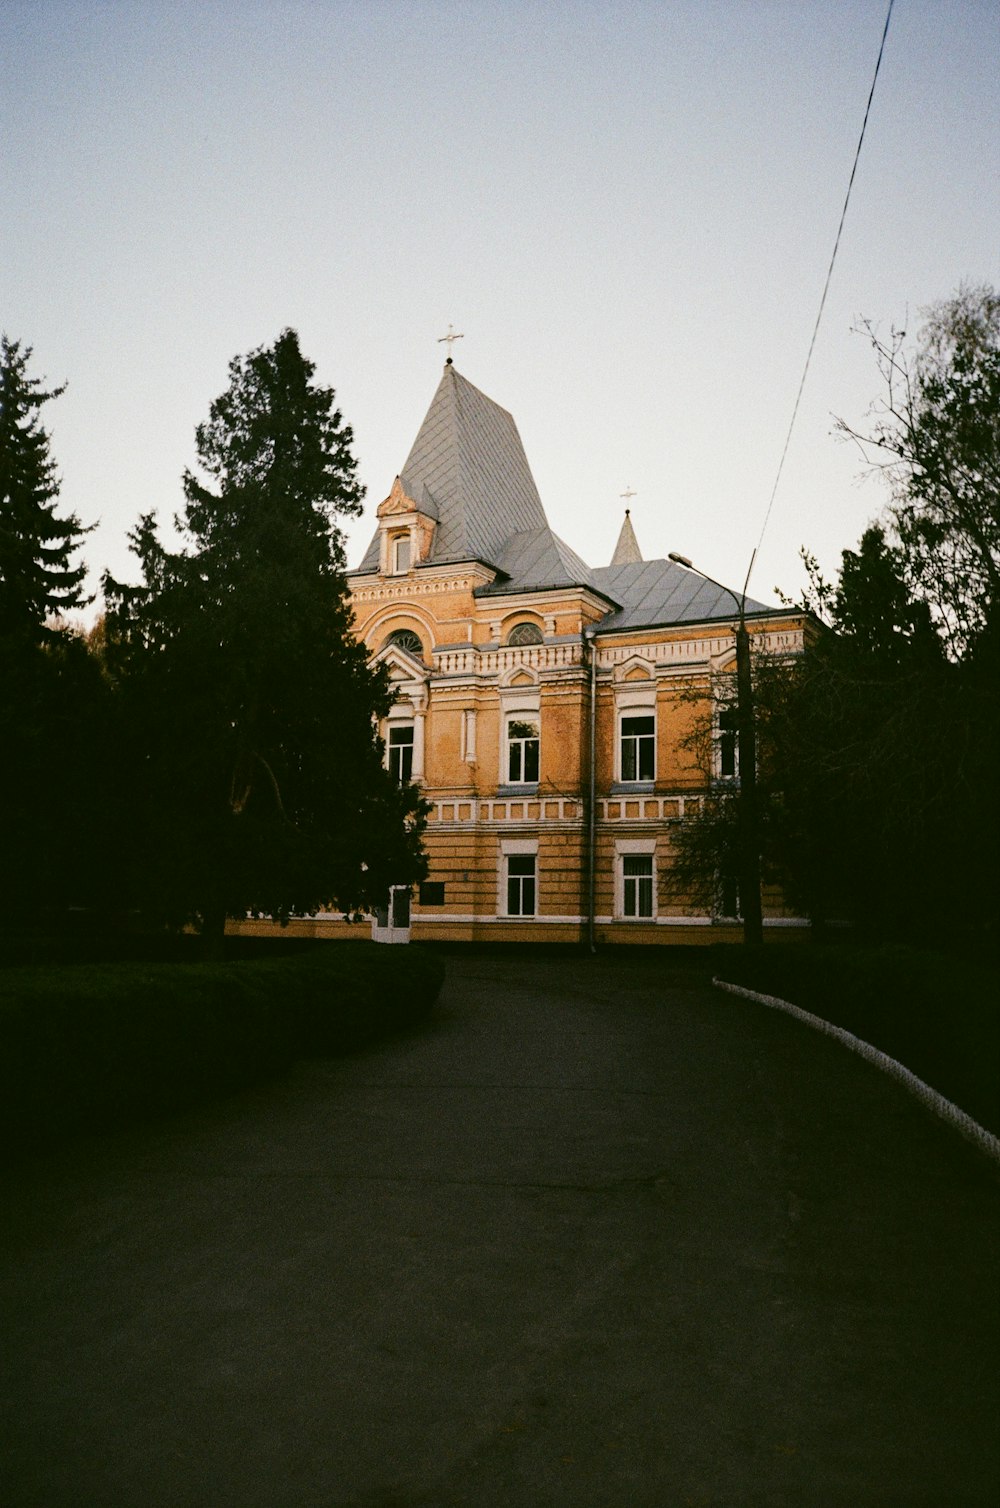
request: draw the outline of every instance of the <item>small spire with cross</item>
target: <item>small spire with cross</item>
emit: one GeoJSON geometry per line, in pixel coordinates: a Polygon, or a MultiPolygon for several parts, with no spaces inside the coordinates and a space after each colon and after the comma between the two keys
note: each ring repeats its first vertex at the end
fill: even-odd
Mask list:
{"type": "MultiPolygon", "coordinates": [[[[642,563],[642,557],[630,518],[630,508],[626,506],[624,520],[611,563],[613,567],[642,563]]],[[[620,496],[627,504],[637,494],[628,486],[620,496]]]]}
{"type": "Polygon", "coordinates": [[[460,339],[464,338],[464,334],[454,332],[452,324],[449,322],[448,329],[448,333],[443,337],[438,338],[438,343],[447,343],[448,347],[448,354],[446,364],[452,364],[452,347],[454,342],[460,339]]]}

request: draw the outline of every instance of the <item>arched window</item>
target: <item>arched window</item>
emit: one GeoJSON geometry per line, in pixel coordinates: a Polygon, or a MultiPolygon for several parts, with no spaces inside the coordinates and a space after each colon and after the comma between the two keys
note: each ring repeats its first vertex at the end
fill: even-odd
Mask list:
{"type": "Polygon", "coordinates": [[[543,642],[543,636],[541,631],[535,624],[528,622],[523,622],[516,625],[508,635],[507,644],[512,647],[539,644],[543,642]]]}
{"type": "Polygon", "coordinates": [[[392,633],[385,642],[386,646],[394,644],[419,659],[423,659],[423,647],[421,639],[414,631],[402,629],[392,633]]]}

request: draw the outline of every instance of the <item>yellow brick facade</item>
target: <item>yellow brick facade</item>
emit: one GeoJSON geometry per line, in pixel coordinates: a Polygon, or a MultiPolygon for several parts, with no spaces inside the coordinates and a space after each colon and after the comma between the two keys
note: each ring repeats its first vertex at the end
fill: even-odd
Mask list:
{"type": "MultiPolygon", "coordinates": [[[[676,895],[669,883],[674,832],[701,800],[707,781],[684,742],[708,703],[692,701],[692,687],[710,698],[713,679],[734,669],[737,605],[732,593],[705,598],[710,610],[699,614],[698,579],[667,562],[642,562],[628,519],[613,567],[592,572],[549,532],[510,417],[448,367],[407,466],[377,510],[377,532],[363,563],[350,577],[355,631],[373,659],[386,663],[394,689],[394,708],[382,727],[389,760],[419,785],[430,808],[426,834],[429,881],[412,895],[407,934],[413,940],[686,944],[736,939],[739,924],[705,914],[676,895]],[[644,740],[642,769],[628,767],[627,733],[638,728],[644,740]],[[528,735],[537,728],[537,769],[528,735]],[[502,536],[509,512],[511,544],[502,536]]],[[[801,650],[806,623],[800,614],[747,606],[754,648],[786,657],[801,650]]],[[[365,937],[332,915],[301,922],[295,930],[365,937]]],[[[765,926],[798,925],[773,889],[764,895],[765,926]]]]}
{"type": "MultiPolygon", "coordinates": [[[[671,831],[705,790],[705,780],[683,743],[694,721],[706,709],[689,700],[689,687],[702,683],[708,696],[711,672],[733,667],[733,625],[716,625],[710,633],[665,628],[646,634],[558,635],[560,642],[511,648],[495,644],[484,616],[491,612],[445,582],[421,601],[420,629],[426,664],[418,679],[383,647],[396,630],[416,628],[402,581],[391,583],[400,606],[387,613],[378,588],[360,588],[354,599],[356,629],[373,656],[388,656],[398,691],[397,710],[423,724],[423,771],[418,780],[431,807],[426,837],[430,881],[443,885],[443,900],[432,905],[413,898],[411,937],[440,940],[579,942],[593,933],[597,943],[703,943],[738,938],[739,926],[694,911],[670,893],[671,831]],[[504,706],[513,689],[515,702],[537,695],[540,735],[539,779],[521,793],[504,780],[504,706]],[[654,715],[656,734],[654,779],[631,787],[621,779],[619,718],[639,694],[654,715]],[[508,840],[537,843],[536,915],[530,919],[506,915],[503,848],[508,840]],[[620,860],[626,844],[650,844],[656,887],[653,918],[627,920],[622,913],[620,860]],[[590,913],[590,655],[596,659],[594,909],[590,913]],[[474,648],[442,651],[433,634],[451,634],[457,596],[474,648]],[[474,715],[474,745],[469,749],[468,714],[474,715]]],[[[785,615],[775,622],[756,625],[756,640],[782,656],[799,650],[804,624],[785,615]]],[[[581,595],[551,603],[556,621],[595,626],[599,616],[581,595]]],[[[765,894],[766,922],[794,924],[778,894],[765,894]]],[[[503,627],[526,620],[523,613],[511,613],[503,627]]]]}

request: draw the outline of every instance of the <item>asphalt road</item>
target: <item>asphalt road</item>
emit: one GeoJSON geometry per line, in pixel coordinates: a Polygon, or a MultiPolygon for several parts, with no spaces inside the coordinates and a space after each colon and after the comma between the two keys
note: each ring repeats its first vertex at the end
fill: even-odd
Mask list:
{"type": "Polygon", "coordinates": [[[317,1508],[684,1508],[791,1505],[813,1508],[953,1508],[1000,1503],[997,1264],[1000,1183],[987,1162],[867,1065],[795,1022],[708,989],[694,973],[649,956],[590,960],[452,957],[440,1006],[425,1029],[353,1058],[300,1066],[288,1078],[168,1123],[80,1143],[28,1166],[6,1185],[0,1277],[3,1417],[0,1503],[15,1508],[317,1508]]]}

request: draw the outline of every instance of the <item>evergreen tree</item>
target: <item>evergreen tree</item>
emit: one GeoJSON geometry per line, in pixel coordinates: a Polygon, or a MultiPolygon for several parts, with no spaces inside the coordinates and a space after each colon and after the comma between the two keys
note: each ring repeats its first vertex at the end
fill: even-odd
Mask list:
{"type": "Polygon", "coordinates": [[[60,487],[49,448],[49,437],[38,418],[43,405],[62,394],[64,386],[46,391],[39,380],[27,375],[32,350],[1,336],[0,341],[0,634],[26,635],[37,642],[53,633],[49,620],[84,603],[82,587],[86,567],[70,562],[86,531],[75,515],[58,518],[55,507],[60,487]]]}
{"type": "MultiPolygon", "coordinates": [[[[918,938],[944,924],[956,935],[997,926],[997,894],[992,879],[998,835],[996,785],[989,768],[996,744],[997,705],[995,686],[985,689],[992,660],[985,644],[976,665],[950,661],[927,603],[915,597],[907,581],[905,553],[875,525],[866,531],[857,549],[844,551],[837,579],[826,583],[807,556],[810,583],[803,607],[827,614],[825,627],[814,621],[803,655],[785,660],[762,653],[753,660],[763,876],[780,881],[790,903],[816,923],[847,921],[876,937],[918,938]]],[[[739,831],[736,787],[716,779],[693,817],[675,833],[674,883],[706,904],[717,899],[720,878],[736,873],[739,831]]],[[[712,723],[697,719],[688,743],[704,775],[712,780],[712,723]]],[[[732,694],[725,674],[710,688],[717,704],[732,694]]]]}
{"type": "Polygon", "coordinates": [[[761,667],[758,686],[772,852],[795,889],[799,905],[816,920],[844,917],[881,934],[917,932],[926,925],[931,894],[938,912],[964,904],[964,881],[950,880],[946,902],[929,877],[952,871],[956,812],[950,748],[956,735],[946,713],[954,695],[954,675],[925,601],[915,600],[905,578],[905,558],[875,525],[866,531],[856,551],[844,550],[837,582],[827,587],[813,570],[813,596],[828,604],[829,630],[818,635],[796,665],[761,667]]]}
{"type": "MultiPolygon", "coordinates": [[[[1000,802],[994,768],[1000,729],[1000,295],[990,287],[962,287],[953,298],[932,306],[912,352],[898,330],[885,342],[866,324],[886,390],[867,433],[839,424],[886,476],[892,493],[884,524],[868,528],[856,550],[844,550],[836,582],[823,581],[814,559],[803,551],[809,583],[800,605],[826,625],[793,663],[761,658],[754,671],[764,863],[780,876],[800,909],[817,921],[839,916],[874,934],[925,938],[929,930],[980,937],[1000,934],[1000,895],[994,878],[1000,840],[1000,802]]],[[[701,819],[684,824],[676,837],[678,882],[709,893],[732,860],[737,828],[733,792],[717,785],[703,803],[701,819]]]]}
{"type": "Polygon", "coordinates": [[[231,362],[229,385],[195,433],[199,470],[184,476],[185,505],[177,519],[186,547],[173,553],[159,543],[151,516],[142,518],[131,539],[142,569],[142,583],[132,588],[107,578],[106,657],[121,692],[121,738],[136,810],[143,812],[132,867],[139,898],[178,919],[196,918],[210,932],[219,932],[225,916],[255,913],[285,918],[331,904],[348,911],[382,902],[391,883],[408,883],[421,874],[422,805],[415,789],[396,786],[384,768],[374,718],[388,710],[388,687],[352,634],[339,515],[361,511],[351,431],[335,407],[333,390],[317,385],[294,331],[285,330],[275,343],[231,362]]]}
{"type": "Polygon", "coordinates": [[[103,900],[102,859],[106,838],[108,803],[113,794],[108,745],[109,690],[82,636],[66,629],[36,646],[17,634],[0,634],[0,911],[0,925],[14,928],[62,925],[68,907],[92,907],[103,900]]]}
{"type": "Polygon", "coordinates": [[[71,559],[86,532],[75,515],[57,516],[59,485],[39,411],[64,388],[47,390],[27,373],[32,350],[0,337],[0,728],[0,914],[5,925],[37,925],[63,919],[67,906],[89,904],[94,898],[99,840],[97,821],[105,763],[102,754],[102,728],[107,689],[80,636],[58,621],[62,612],[83,605],[82,583],[86,569],[71,559]]]}

